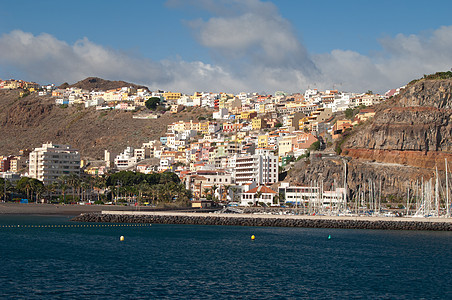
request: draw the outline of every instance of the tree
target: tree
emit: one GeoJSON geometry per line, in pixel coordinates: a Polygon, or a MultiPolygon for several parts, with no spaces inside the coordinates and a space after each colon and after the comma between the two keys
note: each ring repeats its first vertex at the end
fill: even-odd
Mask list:
{"type": "Polygon", "coordinates": [[[350,120],[353,119],[354,115],[355,115],[354,113],[354,109],[350,108],[347,108],[344,113],[346,118],[350,120]]]}
{"type": "Polygon", "coordinates": [[[152,110],[156,110],[157,106],[159,106],[160,102],[160,98],[156,97],[151,97],[145,102],[145,106],[149,109],[152,110]]]}
{"type": "Polygon", "coordinates": [[[68,175],[63,175],[58,178],[56,183],[57,183],[58,188],[62,191],[63,200],[64,204],[66,202],[66,198],[65,193],[68,187],[69,187],[68,182],[68,175]]]}
{"type": "Polygon", "coordinates": [[[35,196],[35,200],[37,201],[38,196],[43,193],[44,189],[44,186],[42,182],[34,178],[24,177],[22,177],[17,183],[16,187],[18,191],[27,195],[27,199],[32,200],[33,196],[34,194],[35,196]]]}
{"type": "Polygon", "coordinates": [[[72,187],[72,201],[76,200],[75,199],[75,190],[79,187],[81,182],[80,177],[80,176],[74,173],[70,173],[68,176],[67,181],[68,185],[72,187]]]}
{"type": "Polygon", "coordinates": [[[215,196],[215,193],[218,187],[214,184],[211,188],[212,201],[213,200],[217,200],[215,196]]]}
{"type": "Polygon", "coordinates": [[[8,193],[13,191],[13,187],[11,183],[7,180],[2,178],[0,178],[0,199],[2,199],[6,202],[7,201],[8,193]]]}
{"type": "Polygon", "coordinates": [[[320,149],[320,142],[318,139],[316,142],[312,143],[310,147],[307,149],[311,151],[316,151],[320,149]]]}
{"type": "Polygon", "coordinates": [[[56,192],[58,188],[58,183],[56,182],[52,182],[54,183],[50,184],[45,187],[48,194],[49,199],[48,201],[52,202],[52,198],[53,194],[54,193],[56,192]]]}

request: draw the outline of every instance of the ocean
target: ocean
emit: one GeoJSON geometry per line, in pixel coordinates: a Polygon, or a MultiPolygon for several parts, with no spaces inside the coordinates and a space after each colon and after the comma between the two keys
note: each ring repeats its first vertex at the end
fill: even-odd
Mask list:
{"type": "Polygon", "coordinates": [[[452,299],[452,232],[356,230],[182,225],[124,226],[127,224],[91,224],[70,222],[68,216],[0,216],[0,299],[226,299],[231,298],[256,299],[452,299]]]}

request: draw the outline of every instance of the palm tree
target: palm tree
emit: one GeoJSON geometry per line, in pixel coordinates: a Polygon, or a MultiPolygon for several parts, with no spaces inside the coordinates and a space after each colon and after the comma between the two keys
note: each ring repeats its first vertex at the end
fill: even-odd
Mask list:
{"type": "Polygon", "coordinates": [[[54,182],[44,187],[46,188],[48,195],[49,193],[49,200],[51,203],[52,199],[52,194],[57,191],[58,187],[58,183],[56,182],[54,182]]]}
{"type": "Polygon", "coordinates": [[[103,189],[104,189],[105,192],[106,184],[106,178],[102,176],[103,177],[95,177],[94,182],[94,187],[97,188],[97,196],[99,203],[100,201],[100,190],[103,189]]]}
{"type": "Polygon", "coordinates": [[[204,188],[204,194],[206,197],[207,199],[207,196],[210,190],[208,188],[204,188]]]}
{"type": "Polygon", "coordinates": [[[228,194],[229,196],[229,191],[231,187],[230,185],[224,185],[225,197],[227,201],[228,194]]]}
{"type": "Polygon", "coordinates": [[[35,201],[37,202],[40,197],[40,195],[44,193],[45,189],[44,184],[40,181],[36,179],[33,179],[32,182],[33,189],[35,193],[35,201]]]}
{"type": "Polygon", "coordinates": [[[215,184],[211,187],[212,199],[213,200],[215,201],[216,197],[215,199],[215,191],[217,190],[217,186],[215,184]]]}
{"type": "Polygon", "coordinates": [[[72,201],[75,201],[75,191],[80,185],[80,176],[75,173],[70,173],[68,176],[68,185],[72,187],[72,201]]]}
{"type": "Polygon", "coordinates": [[[8,192],[12,192],[13,191],[13,187],[11,183],[7,180],[2,178],[0,178],[0,199],[3,198],[3,199],[6,203],[7,197],[8,192]]]}
{"type": "Polygon", "coordinates": [[[66,199],[65,192],[68,187],[69,187],[68,182],[69,177],[66,174],[61,176],[57,179],[57,182],[56,182],[59,189],[61,189],[63,198],[63,202],[66,203],[66,199]]]}
{"type": "Polygon", "coordinates": [[[254,196],[254,198],[258,198],[257,199],[255,202],[256,206],[259,201],[262,195],[262,192],[261,191],[257,191],[254,196]]]}
{"type": "Polygon", "coordinates": [[[91,186],[89,182],[85,181],[83,181],[80,183],[80,187],[82,191],[81,196],[82,194],[82,199],[80,200],[85,201],[88,197],[88,195],[87,194],[90,189],[91,186]]]}

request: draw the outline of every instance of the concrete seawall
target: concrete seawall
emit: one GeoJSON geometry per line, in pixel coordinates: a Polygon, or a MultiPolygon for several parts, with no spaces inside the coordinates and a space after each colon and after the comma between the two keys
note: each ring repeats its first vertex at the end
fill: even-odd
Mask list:
{"type": "Polygon", "coordinates": [[[219,214],[197,213],[157,212],[127,212],[109,211],[111,212],[93,213],[85,213],[76,217],[71,221],[84,222],[138,223],[167,224],[217,225],[242,226],[294,227],[315,228],[367,229],[390,230],[415,230],[438,231],[452,231],[452,220],[438,218],[434,219],[392,218],[356,217],[314,216],[292,216],[270,215],[244,214],[219,214]]]}

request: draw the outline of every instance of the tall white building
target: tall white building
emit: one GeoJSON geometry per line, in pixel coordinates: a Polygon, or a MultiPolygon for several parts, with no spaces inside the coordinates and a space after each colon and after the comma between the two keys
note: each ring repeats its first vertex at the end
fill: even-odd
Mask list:
{"type": "Polygon", "coordinates": [[[41,148],[35,148],[29,155],[29,176],[41,181],[46,185],[50,184],[56,181],[60,176],[72,173],[79,175],[80,173],[80,156],[79,152],[68,145],[55,145],[51,143],[47,144],[43,144],[41,148]]]}
{"type": "Polygon", "coordinates": [[[240,156],[235,157],[235,165],[234,169],[235,177],[235,182],[239,185],[248,184],[254,182],[258,184],[272,184],[278,181],[278,157],[270,153],[259,153],[254,155],[240,156]]]}

